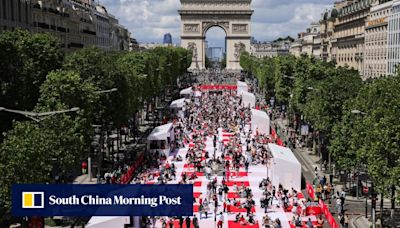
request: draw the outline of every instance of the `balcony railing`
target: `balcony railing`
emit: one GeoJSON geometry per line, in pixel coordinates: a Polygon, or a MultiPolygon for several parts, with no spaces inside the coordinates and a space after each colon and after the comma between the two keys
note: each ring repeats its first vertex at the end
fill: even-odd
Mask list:
{"type": "Polygon", "coordinates": [[[87,34],[94,35],[95,37],[96,33],[96,32],[85,29],[83,30],[82,31],[82,32],[87,34]]]}
{"type": "Polygon", "coordinates": [[[71,42],[73,43],[68,44],[68,48],[82,48],[85,46],[83,44],[79,43],[75,43],[71,42]]]}
{"type": "Polygon", "coordinates": [[[64,32],[64,33],[68,32],[68,29],[67,29],[63,27],[57,27],[57,31],[64,32]]]}
{"type": "Polygon", "coordinates": [[[37,27],[39,27],[45,29],[49,29],[49,25],[45,23],[39,22],[37,22],[33,24],[37,27]]]}

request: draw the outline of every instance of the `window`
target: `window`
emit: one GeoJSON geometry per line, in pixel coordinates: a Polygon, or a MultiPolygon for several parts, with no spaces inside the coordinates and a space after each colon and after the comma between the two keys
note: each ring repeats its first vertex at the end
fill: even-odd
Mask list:
{"type": "Polygon", "coordinates": [[[28,9],[29,5],[28,7],[28,2],[25,2],[25,23],[28,24],[29,24],[28,13],[28,9]]]}
{"type": "Polygon", "coordinates": [[[3,19],[7,19],[6,12],[7,7],[6,4],[6,0],[2,0],[3,15],[3,19]]]}
{"type": "Polygon", "coordinates": [[[17,2],[18,6],[18,21],[21,22],[22,22],[22,12],[21,8],[22,8],[21,4],[21,0],[18,0],[18,4],[17,2]]]}
{"type": "Polygon", "coordinates": [[[10,9],[11,13],[11,21],[14,21],[14,5],[13,1],[10,1],[11,11],[10,9]]]}

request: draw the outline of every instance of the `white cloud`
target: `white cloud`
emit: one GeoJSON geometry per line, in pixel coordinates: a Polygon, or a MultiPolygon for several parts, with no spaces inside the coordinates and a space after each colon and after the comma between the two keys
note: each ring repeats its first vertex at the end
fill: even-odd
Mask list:
{"type": "MultiPolygon", "coordinates": [[[[175,42],[179,42],[180,32],[180,18],[177,12],[180,6],[180,0],[101,0],[101,4],[105,5],[110,13],[114,14],[120,21],[121,24],[128,28],[139,42],[162,42],[163,34],[167,33],[171,33],[175,42]]],[[[255,11],[252,20],[252,36],[261,41],[266,40],[272,40],[284,36],[290,35],[295,38],[298,32],[304,31],[310,22],[319,20],[322,12],[333,4],[334,0],[253,0],[252,7],[255,11]]],[[[207,32],[209,43],[224,45],[224,32],[207,32]]]]}

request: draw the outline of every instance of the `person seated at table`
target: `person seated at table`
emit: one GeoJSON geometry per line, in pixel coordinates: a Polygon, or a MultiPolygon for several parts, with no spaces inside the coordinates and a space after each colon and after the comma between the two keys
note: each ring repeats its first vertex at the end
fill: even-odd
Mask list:
{"type": "Polygon", "coordinates": [[[249,215],[248,223],[253,225],[254,224],[257,222],[255,221],[252,214],[249,215]]]}
{"type": "Polygon", "coordinates": [[[151,180],[149,181],[154,180],[154,176],[151,172],[148,177],[148,180],[151,180]]]}
{"type": "Polygon", "coordinates": [[[293,196],[293,206],[296,206],[297,208],[298,204],[298,199],[297,194],[293,196]]]}
{"type": "Polygon", "coordinates": [[[283,204],[284,209],[286,210],[288,208],[289,204],[289,200],[287,196],[283,196],[282,198],[283,204]]]}
{"type": "Polygon", "coordinates": [[[322,216],[320,215],[317,220],[317,225],[314,227],[323,227],[324,221],[322,218],[322,216]]]}
{"type": "Polygon", "coordinates": [[[263,220],[263,225],[265,228],[269,228],[270,226],[271,221],[268,215],[264,215],[263,220]]]}
{"type": "Polygon", "coordinates": [[[302,227],[303,226],[302,221],[300,216],[298,216],[295,221],[295,226],[298,227],[302,227]]]}
{"type": "Polygon", "coordinates": [[[247,222],[243,215],[242,214],[239,220],[241,226],[242,224],[243,226],[247,225],[247,222]]]}
{"type": "Polygon", "coordinates": [[[240,192],[239,191],[239,189],[236,183],[233,185],[233,191],[236,193],[240,192]]]}
{"type": "Polygon", "coordinates": [[[291,212],[296,215],[297,214],[297,205],[295,206],[294,204],[291,211],[291,212]]]}
{"type": "Polygon", "coordinates": [[[231,201],[230,200],[229,198],[226,203],[227,211],[228,215],[231,211],[231,206],[233,205],[231,201]]]}
{"type": "Polygon", "coordinates": [[[241,216],[240,212],[239,214],[236,214],[235,219],[235,223],[238,223],[240,220],[241,216]]]}
{"type": "Polygon", "coordinates": [[[282,227],[281,224],[281,220],[280,222],[279,218],[276,218],[274,222],[274,228],[281,228],[282,227]]]}
{"type": "Polygon", "coordinates": [[[291,189],[292,193],[291,195],[293,196],[297,196],[298,192],[292,187],[291,189]]]}
{"type": "Polygon", "coordinates": [[[168,181],[172,180],[172,177],[171,179],[169,173],[166,173],[165,176],[165,180],[168,181]]]}
{"type": "Polygon", "coordinates": [[[235,198],[234,198],[231,203],[232,203],[232,205],[236,207],[236,206],[240,206],[240,201],[239,201],[235,198]]]}
{"type": "Polygon", "coordinates": [[[293,216],[290,222],[290,224],[295,226],[296,222],[296,218],[297,217],[293,216]]]}

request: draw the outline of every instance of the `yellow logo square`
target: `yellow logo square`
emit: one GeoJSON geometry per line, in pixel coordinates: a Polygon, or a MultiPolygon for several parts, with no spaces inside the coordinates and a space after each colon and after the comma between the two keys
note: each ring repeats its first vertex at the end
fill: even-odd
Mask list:
{"type": "Polygon", "coordinates": [[[44,208],[44,192],[22,192],[22,208],[30,208],[37,209],[44,208]]]}

